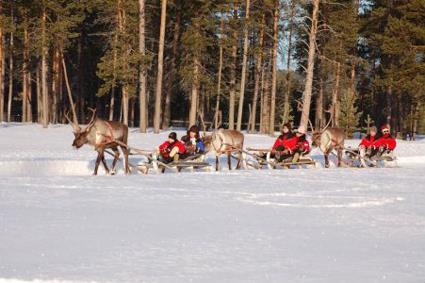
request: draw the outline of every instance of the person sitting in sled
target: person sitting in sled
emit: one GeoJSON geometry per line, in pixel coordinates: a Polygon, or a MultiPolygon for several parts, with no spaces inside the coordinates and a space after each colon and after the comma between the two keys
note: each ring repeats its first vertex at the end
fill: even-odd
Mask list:
{"type": "Polygon", "coordinates": [[[359,145],[359,151],[361,166],[366,167],[365,158],[367,157],[369,158],[373,156],[377,153],[377,149],[374,149],[374,144],[377,139],[379,136],[378,135],[377,128],[374,126],[370,128],[369,133],[366,137],[364,137],[359,145]]]}
{"type": "Polygon", "coordinates": [[[182,137],[182,141],[184,142],[186,149],[186,153],[189,157],[190,155],[203,154],[205,151],[205,147],[204,143],[200,137],[199,130],[199,129],[196,125],[192,125],[189,129],[186,136],[182,137]]]}
{"type": "Polygon", "coordinates": [[[306,138],[306,130],[304,127],[300,126],[297,130],[296,134],[297,140],[297,144],[294,157],[293,160],[293,162],[297,162],[301,156],[303,156],[309,153],[311,149],[310,145],[306,138]]]}
{"type": "Polygon", "coordinates": [[[292,133],[291,129],[291,125],[289,123],[285,123],[282,129],[282,133],[276,140],[272,148],[271,153],[271,157],[273,157],[278,161],[280,162],[293,156],[297,147],[297,143],[298,139],[297,136],[292,133]]]}
{"type": "Polygon", "coordinates": [[[373,146],[372,144],[374,150],[377,150],[377,155],[379,158],[382,154],[386,153],[389,153],[395,149],[396,147],[396,139],[392,137],[391,133],[390,132],[390,126],[387,124],[381,127],[381,136],[374,141],[373,146]]]}
{"type": "Polygon", "coordinates": [[[186,152],[186,148],[185,148],[184,144],[177,139],[177,135],[175,132],[171,132],[169,135],[167,140],[158,147],[159,160],[165,163],[169,163],[170,162],[179,160],[186,152]]]}

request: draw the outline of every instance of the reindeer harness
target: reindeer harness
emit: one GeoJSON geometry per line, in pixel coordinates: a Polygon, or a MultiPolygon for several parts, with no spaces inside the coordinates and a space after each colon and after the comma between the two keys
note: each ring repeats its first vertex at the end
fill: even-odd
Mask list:
{"type": "Polygon", "coordinates": [[[332,136],[328,130],[327,130],[322,133],[321,137],[320,150],[321,148],[322,152],[326,152],[333,147],[339,146],[338,145],[338,141],[332,138],[332,136]]]}
{"type": "Polygon", "coordinates": [[[105,121],[103,122],[107,125],[110,134],[108,135],[100,133],[96,133],[96,143],[95,147],[99,147],[111,143],[115,141],[115,138],[113,134],[113,131],[111,123],[109,121],[105,121]]]}

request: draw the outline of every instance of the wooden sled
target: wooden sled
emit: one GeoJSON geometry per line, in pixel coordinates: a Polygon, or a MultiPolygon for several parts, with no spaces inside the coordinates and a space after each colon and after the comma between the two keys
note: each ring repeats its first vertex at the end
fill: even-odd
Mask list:
{"type": "Polygon", "coordinates": [[[184,159],[167,163],[157,159],[155,155],[153,155],[148,158],[148,162],[140,164],[138,165],[146,170],[146,174],[152,169],[159,173],[165,173],[166,169],[171,170],[176,172],[180,172],[184,169],[189,169],[192,171],[199,169],[203,169],[205,168],[211,170],[211,165],[207,162],[205,162],[205,154],[198,154],[196,155],[190,156],[184,159]]]}
{"type": "MultiPolygon", "coordinates": [[[[394,151],[386,151],[379,156],[374,156],[370,157],[366,155],[364,159],[365,163],[366,163],[367,167],[390,168],[394,167],[398,167],[397,157],[394,155],[394,151]]],[[[344,149],[345,150],[345,154],[349,161],[349,165],[352,167],[362,168],[361,161],[360,153],[358,149],[349,147],[344,149]]]]}
{"type": "Polygon", "coordinates": [[[316,162],[311,158],[309,154],[303,155],[295,162],[292,162],[293,156],[287,159],[282,161],[278,161],[271,157],[271,149],[263,149],[247,148],[249,155],[253,157],[255,161],[255,163],[250,162],[246,164],[250,164],[257,169],[262,169],[265,165],[270,169],[279,169],[277,168],[286,169],[292,168],[294,167],[299,169],[304,167],[316,167],[316,162]],[[267,153],[265,158],[263,157],[264,153],[267,153]]]}

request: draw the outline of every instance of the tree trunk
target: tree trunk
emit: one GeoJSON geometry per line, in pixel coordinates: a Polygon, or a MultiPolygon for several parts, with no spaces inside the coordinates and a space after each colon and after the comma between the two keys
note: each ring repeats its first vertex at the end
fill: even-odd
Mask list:
{"type": "MultiPolygon", "coordinates": [[[[316,99],[316,105],[315,122],[315,126],[317,129],[321,129],[324,125],[323,120],[323,110],[324,90],[324,84],[323,73],[320,77],[319,88],[319,94],[316,99]]],[[[314,129],[310,129],[313,131],[314,131],[314,129]]]]}
{"type": "Polygon", "coordinates": [[[11,122],[12,116],[12,110],[13,90],[13,86],[14,82],[13,78],[14,66],[14,39],[14,33],[10,31],[10,43],[9,62],[9,83],[8,100],[7,119],[8,122],[11,122]]]}
{"type": "Polygon", "coordinates": [[[277,77],[277,57],[278,41],[279,29],[278,31],[279,13],[279,1],[276,0],[276,6],[274,12],[273,36],[272,61],[272,81],[271,96],[270,117],[270,121],[269,134],[274,137],[275,125],[275,112],[276,99],[277,77]]]}
{"type": "Polygon", "coordinates": [[[198,100],[199,79],[199,61],[197,56],[195,54],[194,59],[193,74],[191,96],[190,108],[189,117],[189,125],[191,126],[196,124],[196,120],[198,100]]]}
{"type": "Polygon", "coordinates": [[[315,60],[316,44],[316,38],[318,22],[318,16],[320,0],[313,0],[313,7],[312,20],[309,37],[309,47],[307,69],[307,73],[304,91],[303,94],[303,103],[301,120],[300,125],[307,129],[309,119],[309,115],[311,102],[313,81],[314,69],[315,60]]]}
{"type": "MultiPolygon", "coordinates": [[[[199,80],[199,55],[197,50],[194,50],[193,59],[193,76],[192,80],[191,101],[189,115],[189,126],[195,125],[196,124],[198,100],[199,80]]],[[[200,31],[200,25],[199,21],[195,19],[194,23],[193,24],[197,33],[201,32],[200,31]]]]}
{"type": "Polygon", "coordinates": [[[294,22],[295,10],[295,3],[293,0],[291,3],[291,9],[289,23],[288,46],[288,47],[286,62],[285,90],[284,99],[283,123],[289,122],[290,108],[290,103],[289,101],[291,89],[291,74],[290,70],[291,66],[292,42],[292,38],[294,22]]]}
{"type": "MultiPolygon", "coordinates": [[[[114,38],[113,57],[113,63],[112,61],[113,67],[113,76],[111,90],[110,104],[109,111],[109,120],[114,120],[115,101],[116,85],[116,75],[117,55],[118,35],[118,33],[115,33],[114,38]]],[[[117,9],[118,18],[119,16],[119,9],[117,9]]]]}
{"type": "Polygon", "coordinates": [[[78,68],[76,76],[77,76],[77,82],[76,89],[77,93],[76,97],[77,97],[76,101],[77,109],[76,107],[77,115],[77,120],[80,119],[80,121],[85,121],[85,95],[84,91],[85,89],[83,86],[84,82],[83,81],[83,70],[85,66],[84,64],[85,62],[83,59],[83,45],[83,41],[84,33],[82,33],[78,39],[77,48],[77,64],[78,68]]]}
{"type": "Polygon", "coordinates": [[[27,75],[28,83],[28,88],[27,105],[27,120],[28,122],[32,122],[33,121],[32,108],[32,83],[31,72],[28,72],[28,77],[27,75]]]}
{"type": "Polygon", "coordinates": [[[234,5],[233,18],[234,22],[232,27],[233,31],[233,35],[232,40],[233,40],[232,51],[232,56],[230,68],[230,78],[229,109],[229,114],[228,129],[234,129],[235,104],[235,98],[236,92],[235,88],[236,84],[236,75],[237,53],[237,47],[238,41],[237,43],[238,37],[237,29],[238,11],[238,0],[234,0],[234,5]]]}
{"type": "Polygon", "coordinates": [[[265,19],[265,15],[263,12],[260,25],[259,40],[259,45],[258,49],[256,66],[255,73],[255,80],[254,89],[253,100],[251,118],[251,127],[250,131],[255,133],[256,129],[256,121],[257,107],[258,95],[260,88],[260,81],[262,73],[261,71],[262,69],[263,48],[264,40],[264,31],[265,19]]]}
{"type": "Polygon", "coordinates": [[[164,46],[165,36],[166,14],[167,0],[162,0],[161,15],[160,35],[159,40],[158,64],[158,69],[156,85],[155,105],[154,122],[154,132],[158,134],[160,130],[161,106],[162,89],[163,67],[164,46]]]}
{"type": "Polygon", "coordinates": [[[49,123],[49,107],[48,109],[49,103],[48,95],[47,76],[48,68],[47,63],[47,59],[48,51],[46,35],[46,19],[47,21],[46,9],[47,8],[43,7],[41,34],[42,41],[41,64],[42,64],[41,69],[41,78],[42,98],[43,102],[42,104],[43,120],[42,120],[44,128],[47,128],[49,123]]]}
{"type": "Polygon", "coordinates": [[[420,103],[418,102],[414,108],[415,108],[414,111],[413,123],[412,128],[411,138],[414,142],[416,140],[418,127],[418,123],[420,112],[420,103]]]}
{"type": "Polygon", "coordinates": [[[248,51],[249,44],[248,37],[249,15],[250,17],[250,0],[246,0],[245,22],[244,25],[244,35],[243,56],[242,69],[240,87],[240,93],[238,111],[237,126],[237,130],[240,131],[241,129],[242,120],[243,116],[243,109],[245,90],[245,85],[247,69],[248,51]]]}
{"type": "MultiPolygon", "coordinates": [[[[146,69],[144,64],[141,64],[139,72],[139,113],[140,127],[139,131],[146,134],[147,126],[147,117],[146,113],[147,103],[147,96],[146,92],[147,86],[147,82],[146,69]]],[[[145,0],[139,0],[139,52],[143,59],[146,55],[145,46],[145,0]]]]}
{"type": "Polygon", "coordinates": [[[70,104],[71,112],[72,110],[73,122],[76,124],[78,124],[78,119],[72,94],[71,88],[69,82],[67,70],[65,61],[63,55],[62,57],[62,63],[63,71],[65,79],[66,86],[68,95],[68,99],[70,104]]]}
{"type": "MultiPolygon", "coordinates": [[[[126,125],[128,125],[129,113],[129,86],[127,81],[125,81],[122,86],[122,90],[121,88],[122,93],[121,104],[122,105],[121,112],[121,121],[126,125]]],[[[123,6],[123,4],[122,0],[118,0],[118,28],[121,34],[126,35],[126,12],[123,6]]],[[[127,72],[128,74],[129,66],[128,58],[131,51],[130,50],[130,46],[127,46],[126,54],[124,56],[124,68],[127,72]]]]}
{"type": "Polygon", "coordinates": [[[332,126],[334,127],[338,127],[339,125],[340,110],[339,95],[340,73],[341,63],[337,62],[336,75],[336,80],[332,94],[332,126]]]}
{"type": "Polygon", "coordinates": [[[271,102],[270,104],[271,87],[270,89],[271,71],[271,67],[273,59],[272,60],[273,54],[273,50],[269,48],[269,52],[267,61],[268,61],[266,66],[264,70],[265,74],[264,75],[264,82],[263,99],[262,104],[263,102],[262,119],[262,134],[269,134],[270,132],[270,119],[271,115],[270,110],[271,102]]]}
{"type": "Polygon", "coordinates": [[[40,67],[39,63],[37,63],[36,70],[36,82],[37,100],[37,121],[38,123],[42,123],[42,99],[41,80],[40,67]]]}
{"type": "MultiPolygon", "coordinates": [[[[4,23],[0,22],[0,123],[4,121],[4,101],[5,103],[4,94],[4,89],[5,89],[4,85],[5,65],[5,58],[4,41],[4,37],[3,24],[4,23]]],[[[4,1],[0,0],[0,15],[4,14],[3,13],[3,2],[4,1]]]]}
{"type": "Polygon", "coordinates": [[[176,73],[176,60],[178,56],[178,47],[180,35],[181,15],[180,1],[176,1],[175,6],[176,4],[176,17],[174,22],[173,35],[171,55],[169,69],[169,79],[164,83],[166,84],[165,89],[165,101],[163,117],[162,125],[163,129],[168,129],[170,125],[171,117],[171,104],[173,89],[173,85],[175,81],[176,73]]]}
{"type": "Polygon", "coordinates": [[[266,64],[266,63],[267,58],[262,65],[261,70],[261,84],[260,103],[260,124],[259,128],[261,134],[262,133],[264,132],[264,124],[263,120],[264,114],[264,98],[265,82],[266,64]]]}
{"type": "Polygon", "coordinates": [[[52,95],[51,93],[52,99],[52,122],[54,123],[58,123],[59,90],[60,84],[59,82],[61,74],[60,73],[61,58],[60,51],[58,46],[57,45],[54,49],[53,55],[52,76],[52,95]]]}
{"type": "Polygon", "coordinates": [[[220,106],[221,86],[222,75],[223,63],[223,46],[224,26],[224,16],[221,17],[220,30],[220,35],[221,37],[219,49],[219,63],[217,87],[217,98],[216,102],[215,111],[214,121],[215,123],[214,128],[217,130],[219,126],[219,118],[220,106]]]}

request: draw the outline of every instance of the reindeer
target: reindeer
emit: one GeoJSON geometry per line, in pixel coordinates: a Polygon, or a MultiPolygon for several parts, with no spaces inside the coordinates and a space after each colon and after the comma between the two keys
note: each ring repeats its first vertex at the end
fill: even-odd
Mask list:
{"type": "Polygon", "coordinates": [[[345,135],[343,130],[339,128],[328,128],[331,121],[331,118],[327,125],[323,129],[319,130],[315,130],[310,120],[309,121],[310,126],[313,130],[312,139],[312,146],[319,147],[324,154],[325,160],[325,167],[329,169],[329,155],[334,149],[337,151],[338,167],[340,167],[342,163],[342,155],[344,147],[345,135]]]}
{"type": "Polygon", "coordinates": [[[238,151],[238,161],[236,169],[239,169],[241,164],[242,158],[242,153],[244,140],[244,136],[241,132],[234,130],[220,129],[213,132],[211,136],[204,137],[204,142],[208,151],[212,149],[215,151],[216,157],[216,171],[218,171],[219,160],[219,156],[222,154],[227,153],[229,170],[232,170],[231,163],[231,153],[234,151],[238,151]]]}
{"type": "Polygon", "coordinates": [[[110,148],[114,153],[114,159],[112,163],[112,172],[115,173],[115,167],[116,163],[119,159],[120,154],[118,150],[118,145],[125,156],[125,170],[126,174],[130,172],[128,160],[129,150],[127,146],[128,132],[128,127],[124,124],[113,121],[107,121],[97,118],[96,117],[96,110],[90,109],[93,113],[90,121],[85,129],[81,129],[79,125],[71,121],[68,116],[68,113],[65,113],[65,117],[72,126],[75,139],[71,145],[77,149],[81,148],[84,144],[88,144],[94,147],[98,154],[96,161],[94,172],[93,174],[97,175],[99,165],[101,160],[108,175],[110,171],[105,160],[104,155],[105,149],[110,148]]]}

